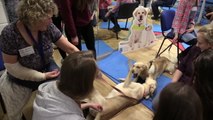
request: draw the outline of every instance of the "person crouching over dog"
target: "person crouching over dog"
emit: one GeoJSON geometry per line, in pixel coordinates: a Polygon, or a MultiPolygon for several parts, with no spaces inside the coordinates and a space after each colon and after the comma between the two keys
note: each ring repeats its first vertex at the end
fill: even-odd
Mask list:
{"type": "Polygon", "coordinates": [[[39,86],[37,95],[36,96],[33,106],[34,111],[33,112],[33,116],[32,120],[63,120],[67,119],[74,120],[81,120],[85,119],[83,114],[82,109],[89,108],[89,107],[99,111],[102,111],[102,106],[96,103],[87,103],[81,104],[81,100],[88,96],[93,90],[93,82],[97,75],[98,71],[97,67],[92,51],[79,51],[81,52],[76,52],[71,54],[67,57],[65,59],[62,65],[61,70],[61,76],[60,80],[44,83],[39,86]]]}

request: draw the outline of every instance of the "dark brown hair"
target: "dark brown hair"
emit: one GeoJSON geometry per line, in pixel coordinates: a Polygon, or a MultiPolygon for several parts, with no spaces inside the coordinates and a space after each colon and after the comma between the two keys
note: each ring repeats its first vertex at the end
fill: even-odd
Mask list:
{"type": "Polygon", "coordinates": [[[201,99],[203,105],[204,113],[203,111],[204,117],[204,119],[213,119],[212,110],[213,112],[213,74],[212,76],[213,70],[213,49],[206,49],[208,50],[204,50],[197,58],[194,62],[194,76],[195,78],[194,83],[194,87],[201,99]]]}
{"type": "Polygon", "coordinates": [[[153,120],[203,120],[202,117],[202,105],[199,97],[193,88],[181,82],[177,82],[175,83],[171,83],[164,88],[160,94],[159,105],[156,112],[154,117],[153,120]]]}
{"type": "Polygon", "coordinates": [[[93,56],[93,52],[91,51],[79,51],[81,52],[77,52],[73,53],[68,56],[67,56],[62,65],[61,70],[61,78],[58,84],[58,86],[59,90],[70,97],[75,100],[79,100],[84,98],[90,94],[93,89],[93,82],[96,76],[97,72],[97,66],[93,56]]]}

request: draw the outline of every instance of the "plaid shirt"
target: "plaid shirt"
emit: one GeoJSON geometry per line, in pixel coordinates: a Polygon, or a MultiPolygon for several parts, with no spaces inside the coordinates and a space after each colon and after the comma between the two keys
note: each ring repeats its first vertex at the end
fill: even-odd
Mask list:
{"type": "Polygon", "coordinates": [[[180,1],[178,5],[174,20],[173,19],[173,23],[172,28],[174,28],[174,32],[178,33],[183,34],[189,26],[190,24],[194,24],[194,22],[195,14],[191,16],[190,14],[193,7],[196,6],[196,1],[198,1],[198,4],[200,0],[180,0],[180,1]]]}

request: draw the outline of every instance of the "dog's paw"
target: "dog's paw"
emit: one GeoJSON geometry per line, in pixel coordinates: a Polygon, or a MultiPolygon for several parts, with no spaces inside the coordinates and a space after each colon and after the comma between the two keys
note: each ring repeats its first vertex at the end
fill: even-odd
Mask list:
{"type": "Polygon", "coordinates": [[[122,82],[126,81],[125,80],[125,78],[117,78],[122,82]]]}
{"type": "Polygon", "coordinates": [[[146,98],[144,99],[149,99],[150,97],[150,95],[148,95],[144,97],[146,98]]]}
{"type": "Polygon", "coordinates": [[[173,75],[173,72],[167,72],[171,75],[173,75]]]}
{"type": "Polygon", "coordinates": [[[145,28],[146,31],[151,31],[152,30],[152,26],[150,25],[145,28]]]}

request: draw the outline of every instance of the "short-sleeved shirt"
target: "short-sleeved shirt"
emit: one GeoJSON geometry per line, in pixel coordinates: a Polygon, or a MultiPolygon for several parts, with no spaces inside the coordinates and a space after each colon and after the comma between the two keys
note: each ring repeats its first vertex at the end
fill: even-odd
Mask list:
{"type": "MultiPolygon", "coordinates": [[[[41,63],[42,58],[39,54],[38,49],[36,49],[35,45],[33,45],[34,53],[23,57],[20,56],[19,50],[27,47],[31,46],[31,45],[27,43],[24,39],[16,26],[17,21],[15,22],[14,22],[5,27],[2,32],[0,38],[0,47],[3,53],[10,55],[16,55],[18,56],[18,60],[21,65],[35,70],[41,71],[44,66],[42,61],[41,63]]],[[[52,24],[49,25],[46,31],[41,31],[41,36],[39,40],[40,40],[43,47],[44,59],[44,64],[46,65],[50,63],[53,58],[52,57],[53,51],[52,42],[55,43],[61,37],[62,33],[52,24]]]]}

